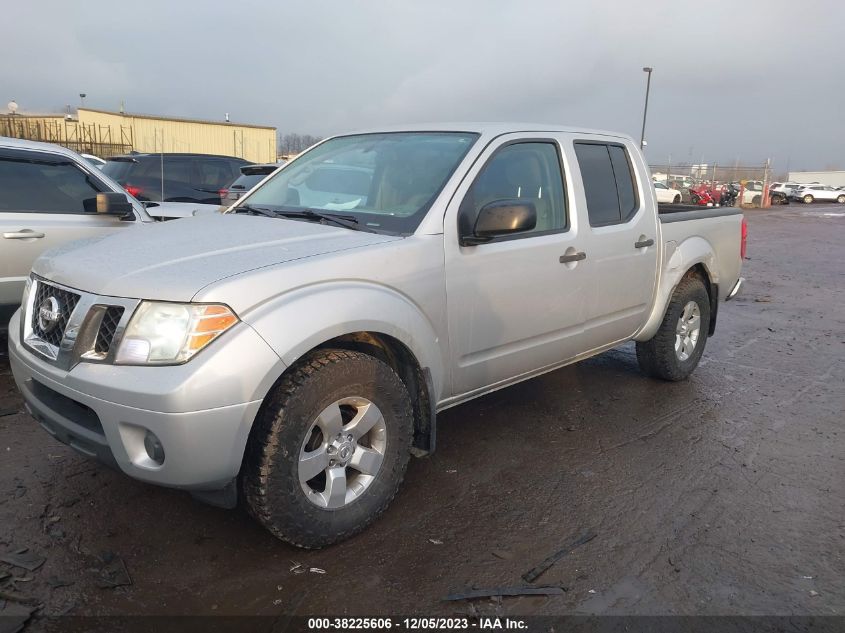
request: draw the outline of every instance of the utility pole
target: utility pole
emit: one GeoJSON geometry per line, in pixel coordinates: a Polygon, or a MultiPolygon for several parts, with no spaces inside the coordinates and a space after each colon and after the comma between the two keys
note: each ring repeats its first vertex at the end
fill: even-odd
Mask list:
{"type": "Polygon", "coordinates": [[[644,147],[645,143],[645,130],[647,113],[650,85],[651,74],[654,68],[650,67],[643,67],[643,71],[647,73],[647,85],[646,89],[644,110],[641,137],[641,151],[644,147]]]}

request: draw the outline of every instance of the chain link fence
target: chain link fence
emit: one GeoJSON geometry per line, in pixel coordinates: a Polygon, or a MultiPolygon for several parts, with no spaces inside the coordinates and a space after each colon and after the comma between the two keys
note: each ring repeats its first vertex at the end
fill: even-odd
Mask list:
{"type": "Polygon", "coordinates": [[[767,207],[770,203],[768,192],[770,183],[771,171],[768,163],[760,165],[742,165],[738,163],[722,165],[716,164],[668,163],[650,164],[653,180],[664,184],[668,187],[679,191],[685,203],[696,203],[705,198],[705,192],[717,205],[727,198],[724,193],[734,191],[735,204],[748,207],[767,207]]]}

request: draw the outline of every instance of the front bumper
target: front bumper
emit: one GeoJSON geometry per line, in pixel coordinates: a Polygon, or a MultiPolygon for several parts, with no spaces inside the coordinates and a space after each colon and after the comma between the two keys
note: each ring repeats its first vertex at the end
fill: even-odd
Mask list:
{"type": "Polygon", "coordinates": [[[223,489],[238,473],[249,432],[264,396],[284,367],[279,358],[250,327],[241,322],[208,349],[184,365],[161,367],[118,366],[83,362],[66,371],[21,346],[17,312],[13,317],[9,329],[9,358],[15,380],[24,397],[28,409],[48,432],[80,452],[116,467],[133,478],[160,485],[198,491],[209,491],[223,489]],[[148,431],[157,437],[164,452],[163,462],[155,463],[144,444],[148,431]]]}

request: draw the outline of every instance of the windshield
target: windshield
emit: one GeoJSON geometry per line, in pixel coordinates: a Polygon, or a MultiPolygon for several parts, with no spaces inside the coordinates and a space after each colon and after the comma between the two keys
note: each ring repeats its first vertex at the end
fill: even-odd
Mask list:
{"type": "Polygon", "coordinates": [[[306,153],[284,168],[248,197],[244,205],[279,211],[313,210],[324,213],[339,213],[353,218],[363,227],[380,232],[408,235],[414,232],[445,183],[477,138],[478,134],[451,132],[420,132],[353,135],[331,139],[306,153]]]}

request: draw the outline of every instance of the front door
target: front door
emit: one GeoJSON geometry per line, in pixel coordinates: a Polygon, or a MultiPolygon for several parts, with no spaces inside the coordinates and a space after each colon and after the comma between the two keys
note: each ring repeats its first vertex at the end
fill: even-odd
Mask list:
{"type": "Polygon", "coordinates": [[[570,216],[571,203],[558,138],[527,139],[503,136],[486,149],[459,188],[448,209],[445,220],[447,306],[453,373],[453,395],[460,395],[490,387],[525,373],[566,360],[577,353],[576,343],[583,319],[581,297],[587,285],[583,263],[579,258],[578,220],[570,216]],[[481,207],[494,200],[526,200],[535,206],[538,218],[535,230],[499,238],[476,246],[459,246],[459,234],[470,230],[481,207]]]}

